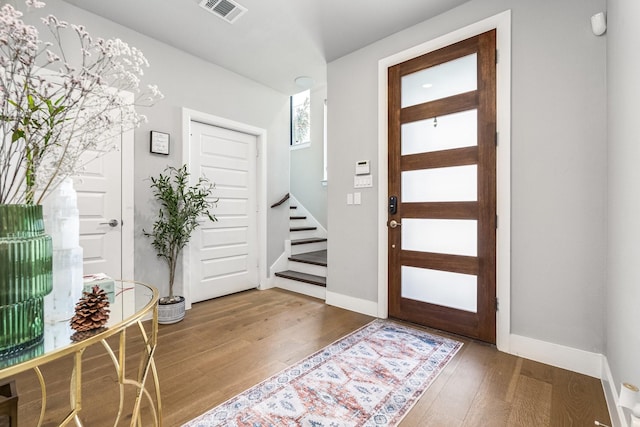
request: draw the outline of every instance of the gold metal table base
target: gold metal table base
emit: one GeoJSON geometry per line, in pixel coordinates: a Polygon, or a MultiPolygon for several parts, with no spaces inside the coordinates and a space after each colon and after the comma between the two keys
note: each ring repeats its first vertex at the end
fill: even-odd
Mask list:
{"type": "Polygon", "coordinates": [[[32,369],[38,378],[41,390],[41,410],[37,426],[42,427],[45,418],[47,403],[47,389],[45,379],[40,369],[41,366],[67,355],[73,354],[74,360],[70,384],[70,411],[60,423],[60,427],[70,425],[73,421],[77,427],[83,427],[79,415],[82,409],[82,357],[85,350],[90,346],[100,342],[109,356],[117,374],[119,393],[119,408],[113,425],[117,426],[123,417],[126,404],[125,399],[126,386],[133,386],[136,391],[133,406],[130,427],[162,426],[162,408],[159,381],[154,360],[158,333],[158,293],[155,288],[135,282],[116,282],[130,287],[121,289],[128,291],[141,287],[152,294],[146,296],[145,305],[141,308],[130,308],[131,315],[123,308],[122,321],[110,322],[107,329],[80,341],[61,346],[40,356],[0,369],[0,379],[6,378],[27,370],[32,369]],[[136,378],[126,378],[126,367],[127,329],[136,325],[143,341],[143,350],[140,355],[140,359],[136,378]],[[141,411],[143,400],[147,401],[153,424],[146,419],[143,424],[141,411]],[[112,348],[107,339],[119,335],[117,352],[112,348]],[[142,322],[148,314],[152,315],[150,320],[151,330],[148,334],[142,322]],[[147,382],[152,382],[155,396],[147,389],[147,382]]]}

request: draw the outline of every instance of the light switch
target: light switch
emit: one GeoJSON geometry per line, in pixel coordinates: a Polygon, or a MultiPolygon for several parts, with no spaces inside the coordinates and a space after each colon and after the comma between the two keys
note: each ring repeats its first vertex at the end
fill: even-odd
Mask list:
{"type": "Polygon", "coordinates": [[[352,193],[348,193],[347,196],[347,205],[353,205],[354,202],[354,198],[352,193]]]}
{"type": "Polygon", "coordinates": [[[373,187],[372,174],[367,174],[369,175],[356,175],[354,178],[354,188],[368,188],[373,187]]]}
{"type": "Polygon", "coordinates": [[[361,193],[359,192],[355,192],[354,195],[354,204],[356,205],[360,205],[361,203],[361,193]]]}

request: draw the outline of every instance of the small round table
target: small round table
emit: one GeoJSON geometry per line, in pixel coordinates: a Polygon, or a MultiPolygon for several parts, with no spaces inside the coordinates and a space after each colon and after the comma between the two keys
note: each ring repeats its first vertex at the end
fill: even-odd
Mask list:
{"type": "Polygon", "coordinates": [[[120,393],[119,408],[114,425],[116,425],[123,414],[124,404],[124,388],[128,385],[137,388],[130,425],[162,426],[162,410],[159,384],[154,355],[157,343],[158,322],[158,291],[153,287],[139,282],[120,280],[114,280],[112,289],[105,289],[110,299],[110,317],[104,329],[94,333],[79,341],[72,341],[70,337],[74,334],[68,320],[60,322],[45,324],[44,341],[22,353],[0,359],[0,381],[30,369],[34,370],[39,380],[42,394],[42,404],[38,426],[42,425],[45,416],[47,393],[45,380],[39,367],[69,354],[74,354],[74,364],[70,386],[70,412],[59,425],[66,426],[73,420],[78,427],[82,425],[78,416],[82,408],[82,354],[89,346],[100,343],[109,355],[117,373],[120,393]],[[136,326],[143,340],[143,349],[136,378],[125,378],[126,339],[127,328],[136,326]],[[147,400],[151,409],[153,424],[148,422],[142,423],[140,411],[143,395],[147,400]],[[115,352],[106,339],[119,334],[118,347],[115,352]],[[155,402],[146,385],[150,375],[155,393],[155,402]],[[150,332],[145,329],[143,320],[150,320],[150,332]]]}

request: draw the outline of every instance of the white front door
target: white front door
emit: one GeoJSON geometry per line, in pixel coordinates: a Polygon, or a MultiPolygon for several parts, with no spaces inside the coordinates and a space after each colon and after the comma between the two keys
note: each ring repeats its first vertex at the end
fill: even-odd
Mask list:
{"type": "Polygon", "coordinates": [[[191,280],[191,302],[197,302],[257,287],[258,283],[258,268],[256,178],[257,136],[192,121],[191,126],[191,142],[190,170],[192,183],[202,176],[206,176],[215,186],[213,194],[218,201],[213,213],[218,221],[213,223],[207,219],[201,219],[201,226],[196,229],[189,246],[189,265],[191,280]]]}

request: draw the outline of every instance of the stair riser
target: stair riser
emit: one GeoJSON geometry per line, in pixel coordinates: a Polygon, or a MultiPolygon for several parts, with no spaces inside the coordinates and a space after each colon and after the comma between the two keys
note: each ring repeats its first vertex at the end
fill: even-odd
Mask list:
{"type": "Polygon", "coordinates": [[[306,253],[311,252],[323,250],[327,250],[327,242],[325,241],[323,242],[319,242],[311,243],[296,245],[291,245],[291,253],[295,255],[296,254],[306,253]]]}
{"type": "Polygon", "coordinates": [[[291,270],[319,276],[326,277],[327,275],[327,269],[325,266],[321,266],[312,264],[298,262],[289,260],[288,269],[291,270]]]}
{"type": "Polygon", "coordinates": [[[304,231],[290,231],[289,235],[291,240],[304,239],[316,237],[325,237],[320,235],[317,230],[306,230],[304,231]]]}
{"type": "Polygon", "coordinates": [[[288,279],[280,277],[275,277],[275,286],[279,288],[302,294],[317,298],[324,300],[326,299],[326,288],[309,284],[288,279]]]}

